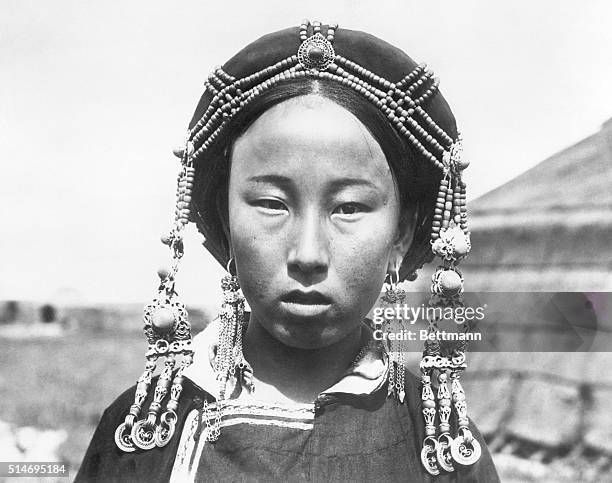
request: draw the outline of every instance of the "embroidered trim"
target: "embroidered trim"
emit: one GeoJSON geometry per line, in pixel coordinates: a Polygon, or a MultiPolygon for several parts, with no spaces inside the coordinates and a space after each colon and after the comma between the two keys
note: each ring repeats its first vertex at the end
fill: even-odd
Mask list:
{"type": "Polygon", "coordinates": [[[313,429],[313,423],[307,423],[286,421],[274,419],[261,419],[242,417],[234,417],[230,419],[224,420],[220,423],[221,428],[242,424],[272,426],[282,427],[303,430],[309,430],[313,429]]]}
{"type": "MultiPolygon", "coordinates": [[[[223,400],[224,415],[239,415],[239,414],[268,416],[310,420],[314,419],[315,408],[313,403],[289,403],[285,404],[251,400],[235,399],[223,400]]],[[[217,409],[217,402],[213,402],[208,404],[211,410],[217,409]]]]}
{"type": "MultiPolygon", "coordinates": [[[[243,424],[281,427],[305,431],[312,430],[314,425],[314,404],[299,403],[291,404],[270,403],[257,401],[246,401],[238,399],[223,401],[223,419],[220,424],[221,428],[243,424]]],[[[207,416],[195,408],[187,416],[172,471],[170,481],[175,482],[194,481],[199,461],[205,444],[208,428],[204,426],[199,438],[195,438],[199,425],[205,425],[207,416]],[[200,416],[202,420],[198,423],[200,416]]],[[[214,417],[214,411],[217,407],[217,403],[210,403],[209,407],[213,411],[209,419],[214,417]]]]}
{"type": "Polygon", "coordinates": [[[198,428],[199,409],[194,409],[188,415],[185,422],[178,448],[170,479],[170,483],[183,483],[186,481],[194,481],[197,468],[197,463],[190,469],[189,461],[199,462],[200,455],[204,444],[200,444],[201,441],[205,441],[205,437],[200,436],[197,442],[194,438],[198,428]]]}

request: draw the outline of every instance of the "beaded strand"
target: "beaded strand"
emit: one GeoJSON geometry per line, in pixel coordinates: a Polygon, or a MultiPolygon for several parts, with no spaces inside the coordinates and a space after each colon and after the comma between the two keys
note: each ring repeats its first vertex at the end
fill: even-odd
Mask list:
{"type": "Polygon", "coordinates": [[[307,19],[303,20],[300,26],[300,32],[299,30],[300,40],[303,42],[307,40],[308,36],[307,30],[308,28],[309,22],[307,19]]]}

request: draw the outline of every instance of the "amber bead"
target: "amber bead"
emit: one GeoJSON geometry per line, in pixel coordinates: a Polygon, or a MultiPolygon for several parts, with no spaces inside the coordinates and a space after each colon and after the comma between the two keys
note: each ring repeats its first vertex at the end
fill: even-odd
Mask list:
{"type": "Polygon", "coordinates": [[[435,401],[434,401],[430,399],[427,399],[423,401],[422,404],[424,408],[435,408],[435,401]]]}
{"type": "Polygon", "coordinates": [[[170,270],[167,266],[163,266],[159,268],[157,272],[158,275],[161,280],[165,280],[169,276],[170,272],[170,270]]]}

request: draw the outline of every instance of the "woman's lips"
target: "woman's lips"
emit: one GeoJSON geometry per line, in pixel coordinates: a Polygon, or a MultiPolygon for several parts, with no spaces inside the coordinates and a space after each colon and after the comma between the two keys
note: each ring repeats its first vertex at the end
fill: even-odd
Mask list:
{"type": "Polygon", "coordinates": [[[306,292],[298,290],[294,290],[281,297],[281,300],[285,302],[308,305],[328,305],[332,303],[332,299],[324,295],[319,292],[315,291],[306,292]]]}
{"type": "Polygon", "coordinates": [[[321,314],[328,310],[333,301],[331,298],[324,295],[319,292],[313,291],[307,292],[296,290],[294,290],[281,297],[281,303],[287,312],[300,316],[316,316],[321,314]]]}

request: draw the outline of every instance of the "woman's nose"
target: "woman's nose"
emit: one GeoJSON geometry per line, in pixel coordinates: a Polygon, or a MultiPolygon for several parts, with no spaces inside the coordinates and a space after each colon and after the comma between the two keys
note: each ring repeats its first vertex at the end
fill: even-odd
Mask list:
{"type": "Polygon", "coordinates": [[[290,248],[288,259],[289,272],[297,270],[303,274],[323,273],[326,272],[329,264],[328,241],[325,232],[324,224],[315,213],[311,213],[296,220],[291,238],[293,242],[290,248]]]}

